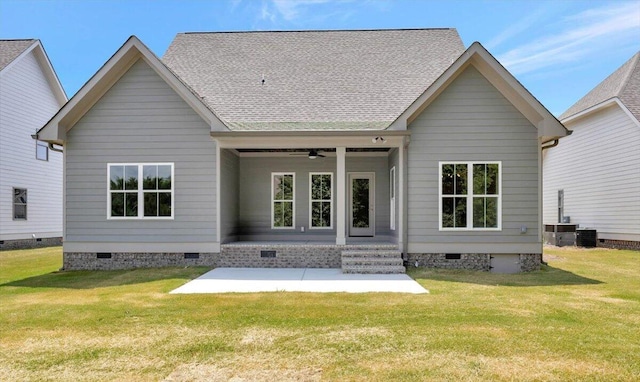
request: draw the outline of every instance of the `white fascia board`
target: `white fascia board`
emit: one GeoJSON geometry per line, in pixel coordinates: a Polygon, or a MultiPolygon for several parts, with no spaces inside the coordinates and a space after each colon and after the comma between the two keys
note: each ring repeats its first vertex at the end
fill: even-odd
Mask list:
{"type": "Polygon", "coordinates": [[[37,46],[38,42],[38,40],[34,40],[34,42],[13,60],[3,68],[0,71],[0,76],[4,75],[5,73],[9,72],[10,68],[17,64],[21,59],[27,55],[37,46]]]}
{"type": "Polygon", "coordinates": [[[10,68],[17,64],[26,56],[33,52],[36,59],[39,64],[44,75],[47,80],[54,95],[60,107],[66,103],[68,99],[56,73],[40,41],[41,40],[34,40],[33,44],[26,49],[4,68],[0,72],[0,76],[8,72],[10,68]]]}
{"type": "Polygon", "coordinates": [[[39,40],[37,40],[37,44],[34,50],[34,54],[40,65],[49,83],[50,87],[56,98],[60,107],[62,107],[68,100],[66,93],[63,88],[48,56],[44,48],[39,40]]]}
{"type": "Polygon", "coordinates": [[[618,105],[629,118],[636,126],[640,128],[640,123],[626,106],[622,103],[618,97],[613,97],[573,115],[563,119],[561,122],[565,124],[573,123],[596,112],[614,105],[618,105]]]}

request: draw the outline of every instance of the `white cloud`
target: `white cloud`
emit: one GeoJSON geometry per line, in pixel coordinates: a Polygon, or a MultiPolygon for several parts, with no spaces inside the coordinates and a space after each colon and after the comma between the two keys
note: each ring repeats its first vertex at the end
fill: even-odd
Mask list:
{"type": "Polygon", "coordinates": [[[300,15],[306,11],[309,6],[323,4],[331,2],[333,0],[273,0],[273,4],[278,13],[282,16],[283,20],[290,21],[297,19],[300,15]]]}
{"type": "Polygon", "coordinates": [[[549,5],[546,7],[538,8],[536,11],[513,23],[507,28],[484,45],[486,48],[490,50],[495,48],[505,41],[510,39],[528,29],[538,22],[548,11],[549,5]]]}
{"type": "Polygon", "coordinates": [[[551,66],[557,66],[578,61],[592,55],[599,58],[603,57],[603,52],[633,43],[637,43],[637,39],[640,34],[640,3],[617,3],[613,2],[611,6],[584,11],[562,19],[557,30],[549,32],[544,36],[526,44],[498,55],[499,61],[515,74],[522,74],[532,72],[551,66]]]}

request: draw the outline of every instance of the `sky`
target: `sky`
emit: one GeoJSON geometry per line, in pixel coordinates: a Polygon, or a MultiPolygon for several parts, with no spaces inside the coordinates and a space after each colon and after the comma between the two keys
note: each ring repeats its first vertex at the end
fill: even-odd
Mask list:
{"type": "Polygon", "coordinates": [[[249,0],[0,0],[0,39],[29,38],[40,39],[69,98],[104,64],[131,35],[137,35],[158,57],[162,56],[177,33],[204,31],[304,30],[426,28],[442,27],[456,28],[467,48],[476,40],[484,45],[533,95],[555,115],[559,115],[640,50],[640,0],[579,1],[575,0],[249,0]]]}

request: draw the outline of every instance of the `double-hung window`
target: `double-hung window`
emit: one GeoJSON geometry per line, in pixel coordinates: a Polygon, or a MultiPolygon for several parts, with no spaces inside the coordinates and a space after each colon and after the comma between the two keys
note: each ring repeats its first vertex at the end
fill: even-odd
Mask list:
{"type": "Polygon", "coordinates": [[[333,173],[310,173],[310,228],[324,228],[328,229],[332,228],[332,197],[333,173]]]}
{"type": "Polygon", "coordinates": [[[21,188],[13,188],[13,220],[27,220],[27,189],[21,188]]]}
{"type": "Polygon", "coordinates": [[[440,230],[501,230],[501,162],[440,162],[440,182],[439,186],[440,202],[440,230]]]}
{"type": "Polygon", "coordinates": [[[295,217],[294,213],[295,207],[295,173],[272,173],[272,184],[271,191],[272,201],[271,206],[272,228],[295,228],[295,217]]]}
{"type": "Polygon", "coordinates": [[[108,206],[108,218],[119,219],[173,219],[174,193],[174,167],[173,163],[152,163],[148,164],[108,164],[109,189],[108,206]]]}

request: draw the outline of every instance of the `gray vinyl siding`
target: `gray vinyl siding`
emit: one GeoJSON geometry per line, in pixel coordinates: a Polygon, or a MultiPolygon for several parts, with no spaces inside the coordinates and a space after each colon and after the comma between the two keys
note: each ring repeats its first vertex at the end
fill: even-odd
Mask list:
{"type": "Polygon", "coordinates": [[[66,242],[145,243],[201,243],[217,241],[216,218],[216,146],[209,136],[209,127],[143,60],[139,60],[117,82],[83,117],[67,134],[66,153],[66,242]],[[174,162],[174,220],[107,220],[107,163],[150,163],[155,162],[174,162]]]}
{"type": "MultiPolygon", "coordinates": [[[[336,157],[329,157],[310,160],[304,157],[240,157],[240,214],[239,223],[242,239],[249,240],[270,239],[293,240],[335,240],[336,215],[336,157]],[[295,172],[295,229],[271,229],[271,176],[271,172],[295,172]],[[309,172],[333,172],[333,229],[309,229],[309,172]],[[300,227],[304,227],[306,232],[301,232],[300,227]]],[[[389,214],[388,169],[387,157],[346,157],[346,172],[375,172],[376,182],[375,196],[376,200],[376,235],[389,235],[389,214]]]]}
{"type": "Polygon", "coordinates": [[[239,204],[239,180],[240,158],[230,150],[223,149],[220,151],[221,177],[220,181],[221,215],[221,242],[225,242],[234,241],[238,232],[239,204]]]}
{"type": "Polygon", "coordinates": [[[36,160],[36,141],[30,137],[49,120],[58,110],[60,106],[33,50],[4,69],[0,78],[0,240],[31,239],[34,234],[37,238],[62,237],[63,203],[62,189],[63,158],[61,153],[49,150],[49,161],[36,160]],[[27,189],[27,220],[13,220],[13,188],[27,189]]]}
{"type": "Polygon", "coordinates": [[[449,248],[455,253],[455,244],[482,244],[483,250],[499,253],[500,244],[540,243],[539,235],[538,170],[538,145],[536,128],[496,89],[471,65],[410,124],[411,143],[408,149],[408,245],[450,244],[449,248]],[[438,193],[439,161],[502,161],[502,230],[490,232],[484,231],[440,231],[438,207],[440,202],[438,193]],[[527,226],[527,234],[520,234],[521,226],[527,226]]]}
{"type": "Polygon", "coordinates": [[[557,194],[560,189],[564,190],[564,215],[570,217],[572,223],[578,224],[582,227],[596,229],[599,238],[619,240],[640,240],[640,127],[618,105],[614,104],[567,125],[573,131],[572,135],[562,139],[557,147],[545,151],[543,159],[544,189],[544,211],[543,220],[545,224],[557,224],[557,194]]]}

